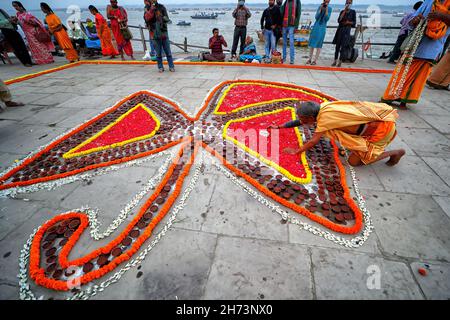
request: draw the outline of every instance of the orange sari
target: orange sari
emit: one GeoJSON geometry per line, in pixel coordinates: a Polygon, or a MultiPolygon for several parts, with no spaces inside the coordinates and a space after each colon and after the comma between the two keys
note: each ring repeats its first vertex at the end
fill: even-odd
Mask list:
{"type": "MultiPolygon", "coordinates": [[[[432,70],[433,65],[430,61],[414,58],[407,75],[403,87],[401,88],[401,92],[400,97],[390,95],[390,91],[393,85],[397,86],[401,79],[400,76],[394,85],[393,81],[394,76],[392,76],[385,92],[382,98],[382,102],[389,103],[396,101],[407,103],[417,103],[425,86],[427,80],[432,70]]],[[[402,74],[405,67],[403,65],[401,71],[400,69],[400,74],[402,74]]]]}
{"type": "Polygon", "coordinates": [[[113,46],[111,32],[104,17],[99,13],[98,12],[95,16],[96,27],[98,36],[100,39],[101,43],[102,53],[104,56],[108,56],[108,55],[112,56],[119,55],[119,53],[117,49],[113,46]]]}
{"type": "Polygon", "coordinates": [[[62,26],[61,20],[53,13],[47,15],[45,19],[49,28],[50,32],[54,35],[59,45],[65,52],[67,60],[73,62],[79,59],[78,53],[73,47],[72,43],[67,33],[64,29],[58,31],[54,31],[59,27],[57,26],[62,26]]]}

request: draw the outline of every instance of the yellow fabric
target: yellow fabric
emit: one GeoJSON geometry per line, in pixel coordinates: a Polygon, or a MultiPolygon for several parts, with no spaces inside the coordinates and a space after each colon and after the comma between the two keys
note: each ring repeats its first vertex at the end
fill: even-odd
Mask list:
{"type": "MultiPolygon", "coordinates": [[[[339,129],[347,127],[364,124],[376,121],[396,122],[398,115],[397,111],[387,104],[381,103],[345,101],[323,102],[317,118],[317,125],[316,132],[322,133],[328,138],[339,141],[341,145],[350,150],[363,153],[367,153],[361,160],[365,163],[379,156],[390,141],[382,144],[371,142],[366,137],[350,134],[339,129]]],[[[395,126],[393,126],[393,132],[395,132],[395,126]]],[[[393,134],[391,131],[389,134],[393,134]]]]}
{"type": "Polygon", "coordinates": [[[385,149],[392,141],[395,137],[397,132],[396,130],[396,126],[394,122],[373,122],[368,125],[376,128],[374,132],[370,135],[365,137],[369,143],[368,146],[368,151],[363,152],[361,151],[353,151],[361,160],[364,164],[368,164],[374,161],[383,153],[385,149]]]}

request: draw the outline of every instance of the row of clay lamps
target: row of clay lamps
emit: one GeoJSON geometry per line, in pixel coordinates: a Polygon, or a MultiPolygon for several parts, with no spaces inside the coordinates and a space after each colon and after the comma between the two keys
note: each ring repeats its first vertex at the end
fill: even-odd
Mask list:
{"type": "Polygon", "coordinates": [[[58,253],[62,247],[66,244],[69,238],[76,230],[80,226],[80,221],[77,217],[73,219],[67,219],[59,222],[47,230],[42,241],[42,246],[43,258],[45,262],[45,272],[47,276],[55,279],[59,279],[64,276],[69,278],[76,270],[67,271],[64,272],[60,267],[58,263],[58,253]]]}

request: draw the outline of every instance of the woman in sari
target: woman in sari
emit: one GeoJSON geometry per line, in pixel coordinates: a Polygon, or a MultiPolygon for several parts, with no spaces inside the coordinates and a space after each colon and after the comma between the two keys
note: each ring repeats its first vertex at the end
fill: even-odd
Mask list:
{"type": "Polygon", "coordinates": [[[126,40],[122,34],[121,29],[121,25],[126,27],[128,19],[126,10],[123,7],[119,6],[117,0],[111,0],[110,3],[112,4],[107,6],[107,16],[109,20],[110,18],[111,24],[111,28],[117,43],[118,49],[123,61],[125,60],[123,52],[125,51],[126,54],[131,57],[132,60],[135,60],[133,54],[133,49],[131,44],[131,40],[126,40]]]}
{"type": "Polygon", "coordinates": [[[49,6],[49,5],[45,3],[40,4],[41,9],[46,15],[45,20],[49,28],[49,30],[55,37],[60,47],[64,50],[66,55],[66,59],[71,63],[72,63],[80,59],[77,52],[74,48],[72,43],[67,33],[62,24],[61,20],[57,17],[49,6]]]}
{"type": "Polygon", "coordinates": [[[48,42],[40,42],[38,39],[38,34],[47,33],[47,32],[43,24],[35,17],[26,11],[26,10],[20,1],[13,1],[12,4],[15,9],[16,9],[17,13],[16,12],[17,17],[13,19],[13,22],[20,24],[25,34],[31,53],[33,59],[36,64],[44,64],[53,63],[54,61],[53,57],[51,53],[55,48],[50,38],[48,42]]]}
{"type": "Polygon", "coordinates": [[[90,4],[89,9],[92,15],[94,15],[95,19],[97,34],[99,38],[101,43],[102,53],[105,56],[110,56],[111,59],[115,58],[119,53],[115,47],[113,46],[111,32],[109,28],[106,20],[99,12],[95,6],[91,5],[90,4]]]}

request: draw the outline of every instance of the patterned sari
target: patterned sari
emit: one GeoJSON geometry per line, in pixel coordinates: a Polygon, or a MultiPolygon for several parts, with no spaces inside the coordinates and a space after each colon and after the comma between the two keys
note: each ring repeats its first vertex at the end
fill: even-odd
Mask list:
{"type": "Polygon", "coordinates": [[[66,57],[69,62],[73,62],[79,59],[77,51],[73,47],[73,45],[66,31],[63,29],[56,31],[55,30],[57,27],[62,25],[61,20],[53,13],[47,15],[45,19],[49,28],[55,37],[60,47],[65,51],[66,57]]]}
{"type": "Polygon", "coordinates": [[[110,18],[111,24],[111,28],[117,43],[119,52],[124,51],[129,56],[133,55],[133,50],[132,45],[130,40],[125,40],[121,32],[120,27],[118,20],[127,20],[127,13],[123,7],[119,7],[115,9],[111,7],[109,14],[115,18],[110,18]]]}
{"type": "Polygon", "coordinates": [[[36,64],[46,64],[54,62],[51,52],[56,50],[51,40],[50,42],[42,43],[37,40],[36,35],[40,32],[47,32],[43,24],[34,16],[27,12],[17,12],[17,17],[20,24],[25,34],[33,59],[36,64]]]}

